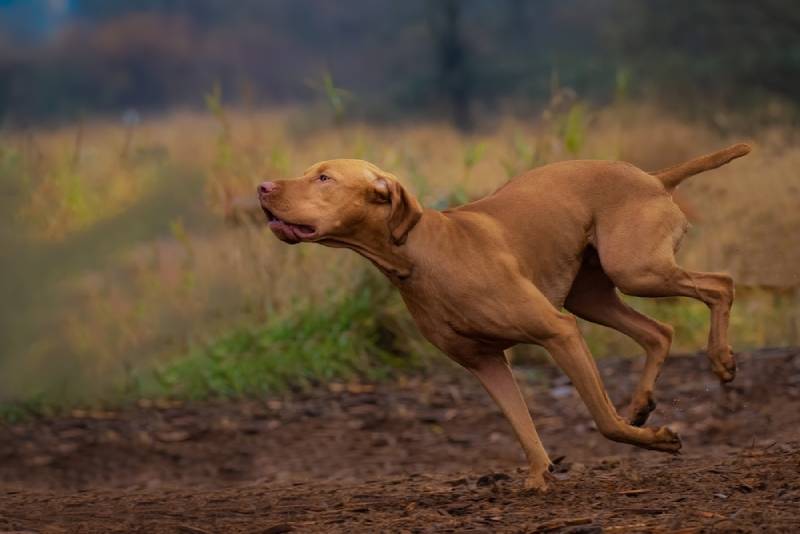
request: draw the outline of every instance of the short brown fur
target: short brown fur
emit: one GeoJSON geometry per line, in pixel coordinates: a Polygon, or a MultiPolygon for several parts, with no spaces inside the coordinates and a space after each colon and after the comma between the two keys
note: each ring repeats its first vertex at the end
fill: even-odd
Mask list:
{"type": "Polygon", "coordinates": [[[259,187],[259,199],[276,236],[289,243],[305,241],[353,249],[373,262],[394,283],[424,336],[432,343],[474,374],[505,413],[520,441],[531,467],[526,486],[542,491],[548,487],[550,463],[503,351],[520,342],[542,345],[571,380],[589,410],[600,432],[610,439],[660,451],[677,452],[681,445],[678,436],[667,428],[641,427],[654,407],[653,388],[661,366],[669,351],[673,329],[636,311],[621,301],[617,292],[644,297],[689,296],[708,304],[712,316],[708,347],[712,368],[722,381],[733,380],[736,366],[727,339],[729,312],[733,298],[733,281],[727,274],[686,271],[676,264],[674,254],[688,225],[670,193],[684,178],[717,167],[749,152],[748,145],[735,146],[650,175],[628,163],[601,161],[568,161],[547,165],[522,174],[482,200],[441,212],[422,208],[394,176],[362,160],[330,160],[313,165],[300,179],[266,182],[259,187]],[[608,397],[595,364],[572,315],[561,312],[562,307],[581,318],[613,328],[631,337],[646,350],[645,368],[630,405],[628,421],[619,416],[608,397]]]}

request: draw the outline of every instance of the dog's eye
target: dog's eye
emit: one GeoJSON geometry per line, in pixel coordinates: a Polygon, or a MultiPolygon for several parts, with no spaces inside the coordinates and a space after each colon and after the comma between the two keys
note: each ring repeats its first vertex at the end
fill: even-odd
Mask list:
{"type": "Polygon", "coordinates": [[[318,177],[318,181],[323,182],[327,181],[331,179],[328,175],[322,174],[318,177]]]}

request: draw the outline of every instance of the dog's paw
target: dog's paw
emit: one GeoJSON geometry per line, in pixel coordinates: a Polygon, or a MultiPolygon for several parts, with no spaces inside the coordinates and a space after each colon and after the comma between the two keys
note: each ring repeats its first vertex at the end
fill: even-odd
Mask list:
{"type": "Polygon", "coordinates": [[[550,483],[554,481],[555,477],[548,471],[536,474],[531,473],[524,479],[524,487],[526,491],[528,491],[539,494],[544,494],[550,491],[551,488],[550,483]]]}
{"type": "Polygon", "coordinates": [[[666,427],[661,427],[654,430],[654,441],[650,444],[648,448],[665,452],[676,453],[681,449],[682,445],[679,435],[673,431],[666,427]]]}
{"type": "Polygon", "coordinates": [[[727,383],[735,379],[737,367],[735,359],[730,346],[725,346],[714,349],[709,347],[708,356],[710,360],[713,372],[717,375],[722,383],[727,383]]]}

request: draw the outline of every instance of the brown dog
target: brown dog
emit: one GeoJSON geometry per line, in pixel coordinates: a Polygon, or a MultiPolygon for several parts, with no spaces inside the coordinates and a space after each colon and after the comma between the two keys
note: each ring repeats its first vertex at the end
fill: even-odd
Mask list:
{"type": "Polygon", "coordinates": [[[726,336],[733,295],[733,279],[725,274],[684,271],[673,257],[688,224],[670,194],[683,179],[720,166],[749,152],[749,146],[741,144],[650,175],[622,161],[568,161],[543,166],[517,177],[486,198],[441,212],[423,208],[394,176],[365,161],[344,159],[316,163],[299,179],[261,183],[257,193],[274,235],[287,243],[314,242],[330,246],[351,248],[371,261],[396,285],[418,326],[428,340],[475,375],[504,412],[521,442],[531,466],[525,486],[545,491],[550,464],[503,351],[519,342],[542,345],[569,377],[588,408],[600,432],[611,440],[674,453],[682,444],[670,429],[641,427],[655,406],[652,388],[671,345],[672,328],[635,311],[620,300],[615,288],[626,294],[646,297],[689,296],[709,305],[712,318],[707,352],[713,369],[722,381],[733,380],[736,366],[726,336]],[[646,350],[646,366],[630,405],[630,423],[618,415],[607,395],[593,359],[572,315],[560,312],[562,307],[578,317],[616,329],[632,338],[646,350]]]}

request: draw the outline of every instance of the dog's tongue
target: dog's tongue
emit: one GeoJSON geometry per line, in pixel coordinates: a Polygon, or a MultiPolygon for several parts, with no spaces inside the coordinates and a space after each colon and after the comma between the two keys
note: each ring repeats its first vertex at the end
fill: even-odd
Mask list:
{"type": "Polygon", "coordinates": [[[291,242],[298,242],[302,239],[298,234],[295,225],[287,223],[279,219],[276,219],[269,222],[268,224],[270,228],[278,237],[291,242]]]}
{"type": "Polygon", "coordinates": [[[298,242],[310,237],[315,233],[315,229],[312,226],[289,223],[277,218],[272,220],[268,224],[272,231],[282,237],[287,241],[298,242]]]}

